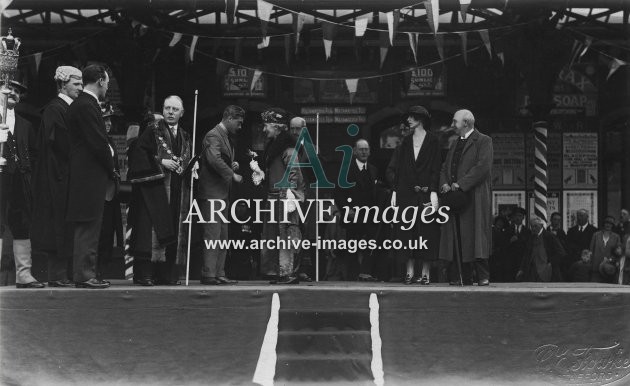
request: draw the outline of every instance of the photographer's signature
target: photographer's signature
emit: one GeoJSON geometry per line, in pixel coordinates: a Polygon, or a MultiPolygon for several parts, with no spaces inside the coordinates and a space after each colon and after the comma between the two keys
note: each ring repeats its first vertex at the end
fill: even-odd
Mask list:
{"type": "Polygon", "coordinates": [[[552,344],[542,345],[535,350],[535,357],[538,365],[538,369],[541,373],[572,384],[595,385],[604,385],[623,378],[630,373],[630,356],[618,342],[609,347],[564,347],[552,344]]]}

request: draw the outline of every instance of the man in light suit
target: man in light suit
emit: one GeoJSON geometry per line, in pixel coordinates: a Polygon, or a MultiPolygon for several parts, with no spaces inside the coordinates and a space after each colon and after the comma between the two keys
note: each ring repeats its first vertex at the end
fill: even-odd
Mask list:
{"type": "MultiPolygon", "coordinates": [[[[235,150],[230,139],[230,135],[234,135],[240,130],[246,112],[239,106],[229,105],[224,111],[222,121],[205,135],[203,142],[203,150],[200,156],[198,198],[200,208],[205,217],[210,211],[210,203],[207,199],[222,200],[225,204],[225,208],[222,212],[225,218],[228,219],[230,203],[230,190],[233,182],[241,183],[243,179],[237,172],[239,168],[238,163],[234,161],[235,157],[235,150]]],[[[211,249],[205,248],[203,254],[201,278],[200,283],[206,285],[235,284],[236,280],[231,280],[226,277],[224,269],[227,249],[211,249]]],[[[228,240],[228,226],[218,214],[214,219],[216,221],[203,224],[203,236],[205,240],[228,240]]],[[[214,208],[218,208],[217,203],[214,208]]]]}
{"type": "Polygon", "coordinates": [[[66,118],[71,140],[68,206],[66,220],[74,224],[73,279],[77,288],[108,288],[109,282],[96,279],[96,266],[97,252],[104,207],[103,203],[107,192],[119,177],[114,168],[113,150],[108,141],[99,99],[104,99],[108,89],[109,77],[105,68],[100,65],[90,65],[83,70],[84,90],[68,108],[66,118]]]}

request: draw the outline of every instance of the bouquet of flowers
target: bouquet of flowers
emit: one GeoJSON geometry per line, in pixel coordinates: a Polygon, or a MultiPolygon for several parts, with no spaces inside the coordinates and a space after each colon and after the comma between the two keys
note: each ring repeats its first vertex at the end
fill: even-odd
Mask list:
{"type": "Polygon", "coordinates": [[[249,165],[252,171],[253,171],[252,176],[252,180],[254,184],[254,185],[259,186],[262,181],[265,177],[265,173],[260,169],[258,162],[254,159],[258,157],[258,154],[252,150],[248,150],[248,154],[251,158],[249,165]]]}

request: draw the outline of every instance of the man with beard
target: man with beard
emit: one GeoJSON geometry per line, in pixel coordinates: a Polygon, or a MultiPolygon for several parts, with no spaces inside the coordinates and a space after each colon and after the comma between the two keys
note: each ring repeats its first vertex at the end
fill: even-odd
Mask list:
{"type": "Polygon", "coordinates": [[[49,102],[43,110],[42,119],[37,138],[38,160],[33,177],[34,204],[34,212],[38,214],[38,220],[32,224],[31,233],[31,239],[34,248],[47,253],[48,263],[48,286],[53,287],[69,287],[74,286],[70,279],[72,274],[71,264],[72,256],[73,230],[65,220],[68,189],[70,149],[70,136],[66,120],[66,113],[69,107],[82,91],[83,87],[82,74],[79,69],[69,66],[61,66],[56,69],[54,79],[57,85],[58,95],[49,102]]]}
{"type": "Polygon", "coordinates": [[[27,120],[16,114],[14,108],[20,102],[21,94],[26,91],[26,87],[18,81],[11,81],[8,87],[7,110],[6,124],[0,127],[0,143],[5,142],[5,150],[4,157],[7,162],[2,173],[2,201],[0,205],[0,217],[2,222],[0,226],[0,251],[2,247],[2,237],[5,230],[9,229],[13,237],[13,249],[16,271],[16,288],[41,288],[46,287],[34,278],[31,273],[32,260],[31,255],[31,242],[29,238],[31,217],[31,189],[30,185],[31,163],[30,152],[33,147],[32,126],[27,120]]]}

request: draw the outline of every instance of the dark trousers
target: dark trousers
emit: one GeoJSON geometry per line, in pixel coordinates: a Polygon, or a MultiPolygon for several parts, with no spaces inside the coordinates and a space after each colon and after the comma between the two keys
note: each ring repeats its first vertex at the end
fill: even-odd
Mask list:
{"type": "MultiPolygon", "coordinates": [[[[204,246],[202,257],[202,261],[201,278],[212,278],[225,276],[225,264],[227,253],[227,249],[221,249],[217,247],[216,249],[209,249],[204,246]]],[[[216,223],[206,223],[202,224],[204,240],[228,240],[228,224],[223,222],[220,216],[215,216],[216,223]]],[[[200,209],[202,213],[209,213],[210,209],[210,204],[206,199],[200,203],[200,209]]],[[[222,212],[227,219],[229,215],[227,209],[222,212]]]]}
{"type": "Polygon", "coordinates": [[[83,282],[96,277],[97,255],[100,231],[102,224],[102,218],[100,217],[95,220],[82,222],[74,222],[74,244],[73,259],[73,280],[76,282],[83,282]]]}
{"type": "MultiPolygon", "coordinates": [[[[489,266],[488,259],[477,259],[473,262],[468,262],[462,263],[462,269],[461,276],[464,284],[471,284],[473,281],[473,269],[476,274],[477,281],[485,280],[490,280],[490,271],[489,266]]],[[[458,266],[456,262],[451,262],[451,281],[459,281],[459,271],[458,266]]]]}
{"type": "Polygon", "coordinates": [[[54,281],[71,279],[73,262],[73,254],[74,232],[73,224],[69,223],[66,223],[63,232],[63,240],[60,240],[55,251],[51,251],[47,253],[48,273],[48,281],[54,281]]]}

